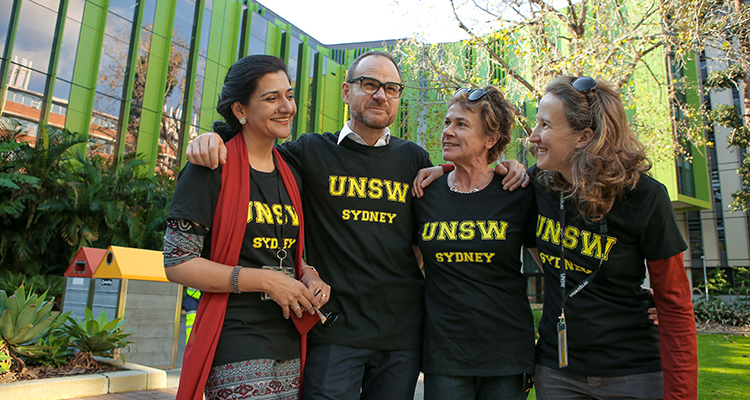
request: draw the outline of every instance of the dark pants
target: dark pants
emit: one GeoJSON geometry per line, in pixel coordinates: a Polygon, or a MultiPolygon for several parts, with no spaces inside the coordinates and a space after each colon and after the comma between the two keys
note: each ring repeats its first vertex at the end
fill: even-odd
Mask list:
{"type": "Polygon", "coordinates": [[[406,350],[386,351],[354,348],[329,344],[309,346],[304,374],[304,383],[303,388],[304,400],[413,400],[421,362],[421,350],[406,350]]]}
{"type": "Polygon", "coordinates": [[[663,395],[663,372],[657,372],[629,375],[618,377],[601,377],[583,376],[566,373],[561,370],[550,368],[537,364],[533,380],[535,385],[537,400],[586,400],[595,399],[604,400],[645,399],[661,399],[663,395]]]}
{"type": "Polygon", "coordinates": [[[524,390],[523,374],[508,376],[492,376],[486,377],[464,376],[454,376],[430,374],[425,374],[424,382],[425,390],[424,398],[428,400],[521,400],[527,399],[527,394],[524,390]]]}

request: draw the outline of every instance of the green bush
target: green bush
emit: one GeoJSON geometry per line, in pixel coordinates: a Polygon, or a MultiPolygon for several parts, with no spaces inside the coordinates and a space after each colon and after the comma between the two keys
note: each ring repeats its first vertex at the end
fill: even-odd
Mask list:
{"type": "Polygon", "coordinates": [[[0,271],[24,272],[29,275],[61,275],[81,246],[104,248],[113,245],[158,250],[162,247],[166,220],[175,184],[169,176],[144,173],[146,162],[133,156],[115,163],[99,156],[85,157],[80,150],[85,144],[77,134],[48,127],[43,127],[49,134],[49,148],[17,142],[20,131],[7,133],[0,129],[0,271]]]}
{"type": "Polygon", "coordinates": [[[735,301],[729,303],[725,302],[719,298],[711,298],[708,300],[702,297],[693,301],[696,321],[706,323],[710,322],[734,326],[746,326],[750,325],[750,299],[746,296],[738,296],[735,301]]]}
{"type": "Polygon", "coordinates": [[[40,296],[44,293],[51,297],[58,299],[62,297],[65,285],[65,279],[63,276],[51,275],[37,275],[29,277],[21,272],[6,271],[0,274],[0,290],[4,290],[7,293],[15,292],[19,287],[24,286],[29,293],[33,293],[40,296]]]}
{"type": "Polygon", "coordinates": [[[94,318],[90,309],[86,308],[83,322],[76,317],[68,317],[68,324],[60,329],[66,336],[69,341],[69,346],[89,355],[112,357],[115,350],[127,347],[131,343],[125,339],[132,334],[123,333],[122,327],[125,321],[121,318],[116,318],[109,322],[106,311],[102,310],[98,317],[94,318]]]}

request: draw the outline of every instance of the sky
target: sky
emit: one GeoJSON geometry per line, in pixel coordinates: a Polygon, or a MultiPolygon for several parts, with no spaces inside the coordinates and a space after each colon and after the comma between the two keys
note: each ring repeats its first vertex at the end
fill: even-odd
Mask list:
{"type": "Polygon", "coordinates": [[[267,0],[258,0],[258,2],[325,45],[417,37],[426,43],[450,42],[467,39],[468,35],[459,27],[453,15],[449,0],[267,0]]]}

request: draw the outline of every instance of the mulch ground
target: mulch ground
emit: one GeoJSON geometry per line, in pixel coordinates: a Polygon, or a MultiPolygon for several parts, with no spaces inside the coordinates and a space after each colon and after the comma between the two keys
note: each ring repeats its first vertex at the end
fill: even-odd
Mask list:
{"type": "Polygon", "coordinates": [[[50,366],[28,366],[21,371],[14,371],[8,372],[0,376],[0,383],[5,383],[30,380],[47,378],[62,377],[86,374],[90,374],[116,372],[122,369],[110,364],[101,362],[85,357],[74,357],[71,361],[57,368],[50,366]]]}
{"type": "Polygon", "coordinates": [[[696,328],[698,333],[715,334],[740,334],[746,336],[750,335],[750,326],[736,326],[724,325],[716,323],[706,323],[696,322],[696,328]]]}

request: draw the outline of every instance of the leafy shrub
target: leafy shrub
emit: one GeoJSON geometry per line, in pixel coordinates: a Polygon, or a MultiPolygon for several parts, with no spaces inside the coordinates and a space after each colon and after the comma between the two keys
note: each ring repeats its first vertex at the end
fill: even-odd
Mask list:
{"type": "Polygon", "coordinates": [[[19,287],[24,286],[29,293],[33,293],[41,296],[45,293],[53,298],[58,299],[62,297],[65,285],[65,277],[57,275],[36,275],[29,277],[22,272],[5,271],[5,273],[0,275],[0,290],[4,290],[8,293],[15,292],[19,287]]]}
{"type": "Polygon", "coordinates": [[[46,292],[42,297],[32,293],[26,293],[22,285],[9,298],[4,290],[0,291],[0,336],[8,350],[8,354],[22,369],[25,363],[19,356],[28,357],[37,357],[46,353],[51,349],[35,343],[42,337],[48,335],[50,330],[58,316],[52,314],[51,310],[53,302],[46,300],[46,292]]]}
{"type": "Polygon", "coordinates": [[[708,300],[702,297],[693,301],[696,321],[707,323],[711,322],[725,325],[738,326],[745,326],[750,325],[750,299],[746,296],[738,296],[735,301],[729,303],[725,302],[719,298],[711,298],[708,300]]]}
{"type": "Polygon", "coordinates": [[[81,246],[104,248],[113,245],[158,250],[162,248],[166,219],[174,188],[174,181],[165,175],[146,174],[145,161],[132,155],[116,162],[98,156],[84,157],[79,148],[86,144],[77,134],[44,126],[50,139],[48,148],[16,142],[22,132],[7,132],[0,129],[0,269],[35,275],[61,275],[81,246]]]}
{"type": "Polygon", "coordinates": [[[68,316],[68,324],[60,329],[67,337],[69,341],[69,346],[91,355],[113,357],[114,350],[118,349],[122,349],[131,343],[125,339],[132,334],[123,333],[122,327],[125,321],[121,318],[116,318],[108,322],[108,317],[106,311],[102,310],[98,317],[94,318],[90,309],[86,308],[84,321],[82,321],[75,317],[68,316]]]}

